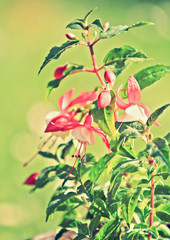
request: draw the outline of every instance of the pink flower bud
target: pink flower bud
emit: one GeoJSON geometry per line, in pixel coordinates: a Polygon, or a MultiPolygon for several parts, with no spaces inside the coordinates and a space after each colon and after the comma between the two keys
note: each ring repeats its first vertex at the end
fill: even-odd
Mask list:
{"type": "Polygon", "coordinates": [[[31,174],[25,181],[24,184],[29,185],[35,185],[37,177],[41,174],[39,173],[35,173],[31,174]]]}
{"type": "Polygon", "coordinates": [[[70,33],[66,33],[65,35],[68,39],[72,40],[76,39],[76,36],[74,34],[70,33]]]}
{"type": "Polygon", "coordinates": [[[115,76],[114,71],[113,73],[110,69],[106,68],[105,70],[104,77],[107,83],[111,84],[113,86],[115,82],[116,78],[116,74],[115,76]]]}
{"type": "Polygon", "coordinates": [[[68,68],[68,66],[67,65],[63,65],[61,66],[60,66],[55,70],[54,75],[55,79],[59,79],[63,77],[64,70],[65,72],[68,68]]]}
{"type": "Polygon", "coordinates": [[[104,30],[106,31],[109,27],[109,22],[106,22],[103,26],[104,30]]]}
{"type": "Polygon", "coordinates": [[[106,89],[107,90],[103,90],[99,95],[97,100],[97,104],[99,108],[104,108],[108,106],[110,104],[111,100],[111,96],[110,91],[106,89]]]}

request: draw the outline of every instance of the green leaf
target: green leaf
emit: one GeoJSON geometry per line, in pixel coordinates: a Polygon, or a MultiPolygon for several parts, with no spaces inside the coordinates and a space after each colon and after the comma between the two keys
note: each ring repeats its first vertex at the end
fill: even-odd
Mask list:
{"type": "Polygon", "coordinates": [[[75,39],[77,40],[68,41],[64,43],[59,47],[56,46],[51,49],[49,53],[46,57],[38,73],[39,75],[40,73],[45,66],[53,59],[58,59],[63,52],[68,49],[72,47],[77,45],[79,42],[79,40],[75,39]]]}
{"type": "Polygon", "coordinates": [[[140,234],[140,232],[133,231],[129,231],[131,232],[126,233],[123,238],[123,240],[145,240],[145,235],[144,234],[140,234]]]}
{"type": "Polygon", "coordinates": [[[69,75],[77,71],[82,70],[84,66],[82,65],[74,65],[70,66],[66,71],[64,71],[63,77],[59,79],[51,80],[53,81],[48,82],[46,91],[45,100],[46,101],[51,92],[54,88],[58,88],[58,87],[63,79],[67,77],[69,75]]]}
{"type": "Polygon", "coordinates": [[[169,222],[170,222],[170,203],[165,203],[167,204],[162,204],[157,207],[159,208],[156,208],[156,213],[157,217],[159,217],[162,221],[169,222]]]}
{"type": "Polygon", "coordinates": [[[92,12],[96,10],[97,8],[97,7],[91,10],[85,15],[84,19],[84,23],[86,23],[88,18],[92,12]]]}
{"type": "Polygon", "coordinates": [[[112,90],[111,93],[111,97],[112,95],[111,102],[107,107],[98,109],[97,101],[94,101],[92,107],[91,105],[90,115],[91,113],[93,117],[95,122],[96,122],[102,131],[103,131],[113,139],[115,139],[115,131],[113,114],[115,109],[115,95],[112,90]]]}
{"type": "Polygon", "coordinates": [[[170,66],[166,66],[162,64],[163,65],[159,64],[161,65],[156,65],[148,67],[140,71],[134,75],[135,78],[138,82],[141,89],[141,90],[159,80],[168,73],[170,73],[170,66]]]}
{"type": "Polygon", "coordinates": [[[170,131],[164,138],[166,139],[169,145],[170,145],[170,131]]]}
{"type": "Polygon", "coordinates": [[[80,194],[85,193],[89,199],[90,203],[91,202],[93,201],[93,197],[94,193],[92,186],[92,182],[89,180],[88,180],[83,184],[82,182],[81,184],[77,189],[77,193],[80,194]]]}
{"type": "Polygon", "coordinates": [[[166,140],[162,138],[155,138],[152,143],[149,143],[146,145],[148,153],[151,154],[149,155],[159,161],[163,162],[166,166],[170,167],[169,156],[169,148],[168,144],[166,140]]]}
{"type": "Polygon", "coordinates": [[[117,75],[121,73],[122,71],[126,66],[125,64],[127,60],[131,60],[136,61],[140,60],[140,61],[148,58],[142,51],[138,51],[134,48],[130,46],[126,45],[123,45],[123,46],[119,48],[115,48],[109,51],[105,57],[103,61],[107,67],[107,65],[111,65],[115,67],[114,73],[117,75]]]}
{"type": "Polygon", "coordinates": [[[157,186],[156,184],[155,190],[155,194],[158,195],[170,195],[170,186],[168,185],[162,185],[158,184],[157,186]]]}
{"type": "Polygon", "coordinates": [[[107,163],[112,159],[115,154],[113,153],[109,153],[111,154],[107,154],[100,158],[96,165],[95,165],[92,167],[90,172],[89,173],[89,178],[93,183],[94,185],[98,179],[103,172],[106,168],[107,167],[107,163]]]}
{"type": "Polygon", "coordinates": [[[156,228],[157,227],[151,226],[148,231],[148,233],[151,233],[154,237],[158,238],[159,236],[159,234],[156,228]]]}
{"type": "Polygon", "coordinates": [[[134,211],[136,207],[138,198],[142,189],[142,188],[139,187],[137,188],[135,193],[131,195],[128,194],[123,197],[122,202],[122,213],[125,218],[128,225],[129,227],[130,225],[134,211]]]}
{"type": "Polygon", "coordinates": [[[170,107],[170,104],[167,104],[163,106],[154,111],[148,119],[146,124],[148,124],[146,125],[150,127],[154,122],[163,112],[169,105],[170,107]]]}
{"type": "Polygon", "coordinates": [[[104,30],[103,26],[100,20],[101,19],[97,19],[94,21],[89,25],[87,26],[90,27],[96,28],[102,31],[104,30]]]}
{"type": "Polygon", "coordinates": [[[64,159],[65,159],[66,156],[70,151],[73,146],[73,140],[70,140],[68,143],[67,142],[61,152],[61,158],[64,159]]]}
{"type": "MultiPolygon", "coordinates": [[[[79,204],[83,201],[80,201],[80,199],[74,197],[78,194],[74,192],[71,192],[71,191],[66,194],[64,192],[60,193],[54,194],[48,205],[46,212],[46,221],[47,221],[50,215],[56,211],[58,207],[68,200],[73,201],[75,203],[79,203],[79,204]]],[[[65,209],[66,210],[65,206],[63,210],[65,209]]],[[[67,203],[68,205],[68,202],[67,203]]]]}
{"type": "Polygon", "coordinates": [[[94,239],[95,240],[107,240],[108,238],[112,233],[113,232],[119,227],[120,223],[118,222],[119,221],[114,219],[110,221],[104,224],[104,225],[100,230],[94,239]]]}
{"type": "Polygon", "coordinates": [[[141,223],[145,223],[145,220],[143,212],[141,208],[140,209],[140,205],[138,205],[137,207],[136,205],[135,212],[138,216],[141,222],[141,223]]]}
{"type": "Polygon", "coordinates": [[[134,24],[130,26],[125,25],[113,26],[109,28],[108,29],[107,31],[100,34],[100,39],[105,39],[113,37],[124,32],[128,31],[128,30],[133,28],[142,26],[151,24],[152,23],[141,21],[143,22],[139,22],[134,24]]]}
{"type": "Polygon", "coordinates": [[[122,177],[122,175],[117,173],[113,175],[110,181],[110,185],[108,190],[107,197],[110,205],[112,202],[112,201],[116,195],[116,193],[118,190],[121,183],[122,177]]]}
{"type": "Polygon", "coordinates": [[[43,157],[46,158],[50,158],[56,160],[58,163],[59,161],[56,155],[51,153],[51,152],[40,151],[38,154],[43,157]]]}
{"type": "Polygon", "coordinates": [[[165,225],[161,225],[158,229],[159,234],[161,237],[168,238],[169,240],[170,236],[170,229],[165,225]]]}
{"type": "Polygon", "coordinates": [[[100,214],[102,216],[106,218],[110,218],[110,216],[109,211],[108,211],[104,201],[103,200],[99,198],[95,198],[95,199],[92,205],[90,206],[89,211],[92,215],[100,214]]]}
{"type": "Polygon", "coordinates": [[[63,235],[65,233],[69,230],[65,229],[61,229],[55,236],[55,240],[59,240],[59,237],[60,239],[63,235]]]}
{"type": "Polygon", "coordinates": [[[147,227],[147,224],[143,223],[138,223],[140,224],[135,224],[134,229],[147,229],[148,225],[147,227]]]}
{"type": "Polygon", "coordinates": [[[115,108],[115,105],[116,99],[115,95],[113,91],[110,91],[111,95],[111,100],[110,104],[106,107],[104,109],[104,115],[107,125],[109,129],[109,135],[114,141],[115,137],[115,124],[113,116],[115,108]]]}
{"type": "Polygon", "coordinates": [[[68,28],[77,30],[81,30],[85,28],[85,26],[83,22],[77,19],[73,21],[66,26],[66,28],[68,28]]]}
{"type": "Polygon", "coordinates": [[[95,232],[98,227],[100,222],[101,216],[102,215],[98,214],[95,216],[94,215],[89,225],[89,230],[92,236],[93,236],[95,232]]]}

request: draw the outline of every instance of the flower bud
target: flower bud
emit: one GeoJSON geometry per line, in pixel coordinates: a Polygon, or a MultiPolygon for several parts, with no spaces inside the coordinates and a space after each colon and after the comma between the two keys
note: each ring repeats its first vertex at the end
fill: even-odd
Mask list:
{"type": "Polygon", "coordinates": [[[64,70],[65,72],[68,68],[68,66],[67,65],[63,65],[61,66],[60,66],[55,70],[54,75],[55,79],[59,79],[63,77],[64,70]]]}
{"type": "Polygon", "coordinates": [[[74,34],[70,33],[66,33],[65,35],[69,40],[73,40],[77,38],[76,37],[74,34]]]}
{"type": "Polygon", "coordinates": [[[109,28],[109,22],[105,22],[107,23],[103,24],[103,27],[105,31],[109,28]]]}
{"type": "Polygon", "coordinates": [[[37,177],[41,174],[39,173],[35,173],[31,174],[25,181],[24,184],[29,185],[35,185],[37,177]]]}
{"type": "Polygon", "coordinates": [[[104,77],[107,83],[111,84],[113,86],[115,82],[116,78],[116,74],[115,76],[114,71],[113,73],[110,69],[106,68],[105,70],[104,77]]]}
{"type": "Polygon", "coordinates": [[[109,90],[106,89],[102,91],[99,95],[97,100],[97,104],[99,108],[104,108],[108,106],[110,104],[111,100],[111,95],[109,90]]]}

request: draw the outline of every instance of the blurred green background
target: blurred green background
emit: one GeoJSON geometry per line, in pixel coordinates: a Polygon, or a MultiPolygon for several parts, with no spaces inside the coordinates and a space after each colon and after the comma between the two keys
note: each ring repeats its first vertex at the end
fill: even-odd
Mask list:
{"type": "MultiPolygon", "coordinates": [[[[111,25],[130,25],[140,20],[151,21],[155,23],[155,25],[135,29],[114,38],[100,42],[96,45],[95,49],[98,65],[102,64],[102,59],[109,50],[114,47],[118,47],[124,44],[131,45],[140,50],[141,50],[154,59],[140,63],[133,63],[117,80],[116,87],[122,81],[126,81],[130,73],[135,74],[138,70],[147,66],[159,63],[168,65],[170,63],[169,59],[170,47],[170,1],[158,0],[89,0],[83,1],[79,0],[0,0],[0,37],[1,99],[0,103],[1,107],[1,142],[0,146],[1,150],[0,185],[0,239],[11,240],[22,240],[43,232],[56,229],[60,218],[57,214],[45,224],[45,210],[48,202],[55,187],[50,185],[41,191],[37,191],[33,194],[29,194],[30,188],[23,185],[24,180],[32,173],[40,171],[43,167],[47,165],[47,161],[38,157],[35,161],[27,167],[23,169],[23,163],[29,159],[36,150],[44,129],[44,118],[47,112],[54,110],[57,106],[57,100],[64,92],[72,87],[76,86],[76,94],[81,90],[92,90],[97,84],[97,78],[90,74],[86,73],[78,74],[67,79],[61,84],[59,89],[55,90],[51,95],[45,108],[43,102],[45,92],[45,88],[48,81],[53,79],[53,72],[57,66],[71,61],[90,66],[91,62],[88,50],[82,46],[65,52],[60,59],[52,62],[44,69],[38,78],[37,73],[41,64],[50,48],[56,45],[60,45],[66,41],[64,33],[69,32],[78,33],[75,31],[65,30],[65,26],[74,19],[83,17],[90,10],[95,7],[99,7],[91,17],[91,19],[100,18],[104,22],[109,21],[111,25]]],[[[148,105],[153,110],[169,102],[169,90],[170,84],[168,80],[170,76],[166,75],[162,80],[147,88],[142,93],[142,102],[148,105]]],[[[167,110],[159,119],[160,127],[153,126],[153,133],[157,136],[164,136],[169,125],[168,114],[167,110]]],[[[94,147],[94,154],[98,150],[94,147]]]]}

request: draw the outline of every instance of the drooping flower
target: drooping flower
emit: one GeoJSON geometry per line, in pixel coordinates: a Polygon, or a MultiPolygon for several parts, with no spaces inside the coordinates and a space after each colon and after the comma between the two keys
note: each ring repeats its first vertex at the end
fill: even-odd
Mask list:
{"type": "Polygon", "coordinates": [[[45,130],[45,132],[52,132],[63,131],[67,131],[74,128],[79,122],[73,118],[76,116],[77,112],[73,111],[69,111],[69,108],[77,104],[78,104],[83,107],[93,101],[97,97],[97,93],[96,91],[88,92],[83,92],[76,98],[72,100],[73,95],[75,90],[76,89],[72,88],[59,98],[58,102],[59,110],[60,108],[60,113],[57,114],[57,112],[52,112],[47,115],[47,118],[48,124],[45,130]],[[50,120],[50,116],[54,116],[51,118],[50,120]]]}
{"type": "MultiPolygon", "coordinates": [[[[122,122],[139,121],[146,123],[147,119],[150,117],[151,113],[151,111],[145,104],[141,103],[140,102],[141,96],[141,92],[140,87],[138,83],[135,78],[131,75],[130,76],[127,83],[127,92],[128,102],[126,102],[119,97],[119,92],[120,92],[123,85],[120,85],[120,86],[117,91],[116,96],[116,103],[119,109],[121,109],[125,110],[125,113],[119,117],[117,119],[118,122],[122,122]]],[[[159,124],[156,120],[154,123],[154,124],[159,126],[159,124]]]]}
{"type": "Polygon", "coordinates": [[[108,89],[106,89],[102,91],[99,95],[97,100],[97,104],[99,108],[103,108],[107,107],[110,103],[111,101],[111,97],[110,90],[108,89]]]}
{"type": "Polygon", "coordinates": [[[39,173],[35,173],[31,174],[25,181],[24,184],[29,185],[35,185],[37,177],[41,174],[39,173]]]}
{"type": "Polygon", "coordinates": [[[69,40],[73,40],[76,39],[76,36],[72,33],[66,33],[65,35],[69,40]]]}
{"type": "Polygon", "coordinates": [[[67,65],[62,65],[57,68],[54,73],[54,77],[55,79],[59,79],[63,77],[64,70],[65,72],[68,68],[68,65],[66,64],[67,65]]]}
{"type": "Polygon", "coordinates": [[[95,127],[91,125],[93,120],[92,116],[91,115],[87,115],[85,119],[84,123],[80,123],[73,129],[71,133],[73,137],[75,137],[78,141],[78,146],[75,151],[75,153],[71,156],[76,158],[75,162],[68,176],[69,177],[76,163],[78,158],[84,159],[86,156],[86,151],[87,145],[93,145],[95,142],[94,133],[98,134],[101,137],[105,144],[109,152],[111,152],[110,145],[108,140],[105,135],[101,130],[100,128],[95,127]]]}
{"type": "Polygon", "coordinates": [[[104,77],[106,82],[112,85],[112,88],[114,84],[116,79],[116,75],[113,73],[115,72],[113,72],[108,68],[105,69],[104,77]]]}

